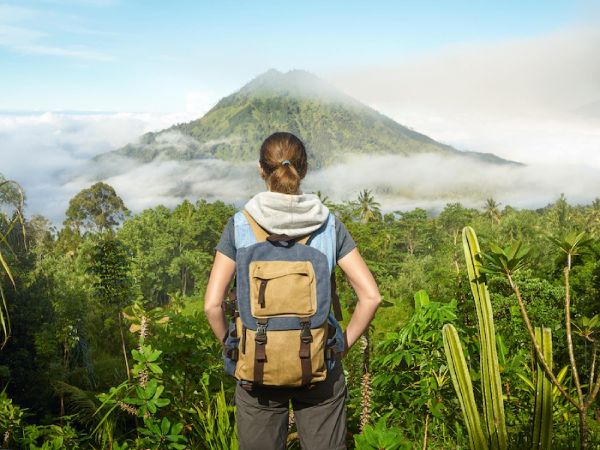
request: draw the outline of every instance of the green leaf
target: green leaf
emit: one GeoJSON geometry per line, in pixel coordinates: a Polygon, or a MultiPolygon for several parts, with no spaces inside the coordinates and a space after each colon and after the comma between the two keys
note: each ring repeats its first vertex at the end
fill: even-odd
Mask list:
{"type": "Polygon", "coordinates": [[[167,435],[169,431],[170,427],[170,423],[167,417],[166,416],[162,418],[161,427],[162,435],[167,435]]]}
{"type": "Polygon", "coordinates": [[[153,400],[153,402],[156,406],[161,407],[168,406],[166,405],[170,404],[170,400],[167,398],[161,398],[163,399],[159,399],[153,400]]]}
{"type": "Polygon", "coordinates": [[[420,310],[422,306],[427,305],[431,302],[430,301],[428,294],[425,290],[419,290],[414,294],[415,306],[415,310],[418,311],[420,310]]]}
{"type": "Polygon", "coordinates": [[[157,409],[157,406],[155,401],[148,401],[146,405],[147,409],[153,414],[156,413],[157,409]]]}
{"type": "Polygon", "coordinates": [[[153,351],[147,355],[147,361],[149,362],[153,362],[157,360],[158,358],[162,353],[162,351],[160,350],[155,350],[153,351]]]}
{"type": "Polygon", "coordinates": [[[154,373],[158,374],[162,374],[163,372],[163,371],[159,365],[154,363],[149,363],[148,366],[150,370],[154,373]]]}
{"type": "Polygon", "coordinates": [[[158,383],[155,379],[151,379],[146,386],[144,390],[143,398],[148,399],[152,398],[154,395],[158,387],[158,383]]]}
{"type": "Polygon", "coordinates": [[[160,385],[157,388],[153,397],[154,400],[158,399],[164,390],[164,386],[160,385]]]}
{"type": "Polygon", "coordinates": [[[128,403],[134,405],[141,405],[145,404],[145,400],[143,399],[132,397],[127,397],[122,400],[126,403],[128,403]]]}
{"type": "Polygon", "coordinates": [[[132,349],[131,353],[134,359],[141,362],[145,360],[138,350],[134,349],[132,349]]]}
{"type": "Polygon", "coordinates": [[[530,390],[532,392],[536,391],[535,390],[535,387],[531,380],[527,377],[524,375],[520,373],[517,373],[517,375],[527,386],[530,390]]]}
{"type": "Polygon", "coordinates": [[[179,435],[181,432],[184,426],[184,424],[179,422],[174,424],[171,430],[171,435],[179,435]]]}
{"type": "MultiPolygon", "coordinates": [[[[481,261],[475,257],[481,253],[479,245],[475,231],[470,227],[463,227],[463,249],[477,316],[481,356],[480,364],[481,387],[483,403],[483,415],[493,449],[506,450],[508,442],[499,366],[496,344],[496,336],[491,302],[485,278],[480,275],[481,261]]],[[[458,375],[456,371],[464,359],[461,346],[455,329],[445,324],[443,333],[447,357],[453,356],[455,367],[450,374],[454,373],[453,382],[458,375]],[[446,343],[451,338],[456,340],[451,348],[446,343]],[[448,349],[454,350],[449,356],[448,349]]],[[[472,387],[469,379],[468,383],[463,379],[462,386],[462,393],[467,396],[463,401],[465,414],[474,414],[470,411],[468,395],[472,396],[472,387]]],[[[472,439],[471,443],[473,448],[482,448],[478,442],[472,438],[480,439],[471,432],[477,433],[473,421],[469,434],[472,439]]],[[[501,252],[505,255],[516,253],[520,244],[516,243],[501,252]]],[[[501,261],[505,269],[509,269],[509,262],[501,261]]],[[[455,388],[458,394],[459,389],[455,381],[455,388]]]]}

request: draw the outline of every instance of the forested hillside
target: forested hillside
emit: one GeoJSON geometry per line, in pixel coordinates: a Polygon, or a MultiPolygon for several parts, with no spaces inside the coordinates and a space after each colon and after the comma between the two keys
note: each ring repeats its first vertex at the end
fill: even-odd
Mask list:
{"type": "Polygon", "coordinates": [[[162,131],[146,133],[139,140],[114,151],[95,156],[94,161],[110,160],[113,155],[125,156],[143,162],[148,162],[158,158],[165,160],[184,160],[216,158],[228,161],[253,161],[264,138],[275,131],[289,131],[299,136],[306,145],[311,167],[320,168],[351,155],[362,154],[387,154],[408,155],[431,153],[452,156],[459,156],[493,164],[506,164],[510,162],[488,153],[462,152],[398,123],[386,116],[348,96],[314,75],[302,70],[297,70],[281,73],[275,69],[260,75],[229,96],[223,98],[201,118],[187,123],[177,124],[162,131]]]}
{"type": "MultiPolygon", "coordinates": [[[[0,446],[9,448],[130,449],[134,448],[177,449],[227,449],[235,447],[233,382],[223,371],[219,346],[203,315],[203,297],[218,238],[235,208],[222,202],[184,201],[173,209],[158,205],[133,215],[110,185],[98,183],[72,197],[62,230],[54,230],[42,216],[19,216],[19,189],[15,183],[3,183],[1,190],[0,238],[2,305],[0,338],[7,338],[0,352],[0,446]]],[[[483,255],[477,259],[485,268],[479,281],[488,283],[496,334],[491,339],[497,349],[508,449],[532,448],[534,444],[535,397],[539,372],[520,304],[526,309],[533,326],[546,326],[552,333],[552,370],[565,393],[554,388],[552,437],[553,449],[578,447],[583,432],[590,449],[600,445],[599,408],[592,391],[597,384],[597,336],[600,313],[600,198],[588,205],[573,205],[563,196],[540,210],[519,210],[490,199],[477,210],[450,203],[434,217],[422,209],[382,213],[373,194],[365,190],[353,201],[334,205],[320,192],[323,201],[346,225],[378,283],[384,300],[370,331],[344,359],[348,386],[349,448],[428,448],[432,449],[469,448],[470,436],[454,385],[442,333],[443,325],[452,324],[459,334],[483,427],[480,355],[479,323],[465,260],[462,229],[469,225],[477,234],[483,255]],[[565,298],[570,302],[569,323],[565,323],[565,298]],[[581,398],[586,402],[584,412],[575,405],[581,398]]],[[[337,281],[346,323],[357,300],[338,268],[337,281]]],[[[292,424],[287,448],[301,448],[292,424]]]]}

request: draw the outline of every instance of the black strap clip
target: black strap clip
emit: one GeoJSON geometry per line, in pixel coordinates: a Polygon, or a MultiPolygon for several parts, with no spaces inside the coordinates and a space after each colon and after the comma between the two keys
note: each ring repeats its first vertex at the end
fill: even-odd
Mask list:
{"type": "Polygon", "coordinates": [[[267,343],[267,337],[266,333],[267,329],[267,322],[262,323],[258,322],[260,323],[257,323],[257,327],[255,337],[255,341],[257,344],[264,345],[267,343]]]}
{"type": "Polygon", "coordinates": [[[310,321],[301,321],[300,323],[301,329],[300,336],[301,342],[305,344],[309,344],[313,342],[313,337],[311,331],[310,325],[310,321]]]}

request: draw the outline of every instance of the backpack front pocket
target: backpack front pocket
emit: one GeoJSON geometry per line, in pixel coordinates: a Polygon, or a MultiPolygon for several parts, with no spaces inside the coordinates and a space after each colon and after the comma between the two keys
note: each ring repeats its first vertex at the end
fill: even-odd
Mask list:
{"type": "Polygon", "coordinates": [[[309,316],[314,314],[316,310],[316,287],[314,270],[312,264],[307,261],[254,261],[249,264],[250,280],[250,296],[251,314],[257,318],[277,316],[309,316]]]}
{"type": "MultiPolygon", "coordinates": [[[[263,361],[262,376],[260,380],[255,379],[257,362],[256,353],[256,330],[247,329],[247,337],[246,352],[239,354],[239,359],[235,372],[235,377],[239,380],[254,382],[267,386],[290,387],[298,387],[303,385],[303,368],[301,354],[301,330],[292,330],[270,331],[266,330],[265,357],[263,361]]],[[[310,384],[325,380],[327,375],[327,363],[324,356],[324,349],[328,326],[327,321],[321,326],[311,330],[312,339],[308,356],[310,363],[310,384]]]]}

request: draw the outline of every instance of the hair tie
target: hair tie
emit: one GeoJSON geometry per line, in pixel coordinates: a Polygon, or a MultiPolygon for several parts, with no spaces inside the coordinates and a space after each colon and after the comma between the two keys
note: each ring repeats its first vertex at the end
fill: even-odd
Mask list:
{"type": "Polygon", "coordinates": [[[282,163],[281,163],[283,166],[290,165],[290,161],[286,159],[287,160],[282,161],[282,163]]]}

